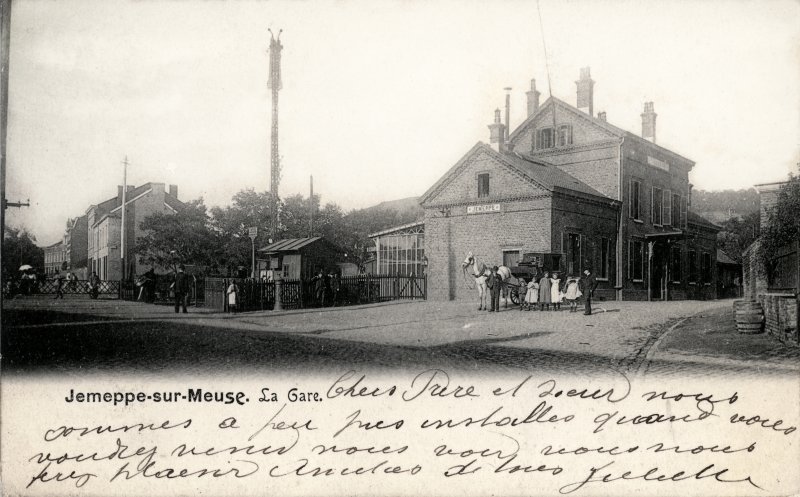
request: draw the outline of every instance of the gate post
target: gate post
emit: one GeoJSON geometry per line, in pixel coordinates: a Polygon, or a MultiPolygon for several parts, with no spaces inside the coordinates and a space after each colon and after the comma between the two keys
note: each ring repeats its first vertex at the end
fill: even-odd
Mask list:
{"type": "Polygon", "coordinates": [[[281,274],[277,274],[274,279],[275,288],[274,286],[275,298],[274,311],[283,311],[282,298],[282,292],[283,280],[281,274]]]}

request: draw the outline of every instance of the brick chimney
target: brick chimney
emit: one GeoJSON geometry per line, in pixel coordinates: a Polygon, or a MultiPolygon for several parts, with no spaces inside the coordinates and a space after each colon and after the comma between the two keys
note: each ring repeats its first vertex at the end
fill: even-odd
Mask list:
{"type": "Polygon", "coordinates": [[[576,107],[580,110],[586,112],[590,115],[593,115],[593,86],[595,82],[590,78],[590,67],[580,68],[580,79],[576,81],[577,89],[577,103],[576,107]]]}
{"type": "Polygon", "coordinates": [[[118,191],[117,197],[120,201],[121,202],[123,190],[123,186],[122,185],[118,185],[117,187],[117,191],[118,191]]]}
{"type": "Polygon", "coordinates": [[[605,122],[607,121],[607,115],[605,111],[599,111],[597,117],[598,119],[605,122]]]}
{"type": "Polygon", "coordinates": [[[505,149],[505,126],[501,121],[501,112],[499,108],[495,110],[494,122],[495,123],[488,125],[490,132],[490,143],[495,150],[502,153],[505,149]]]}
{"type": "Polygon", "coordinates": [[[538,110],[539,106],[540,96],[540,92],[536,90],[536,84],[535,79],[531,79],[531,91],[526,92],[527,98],[527,115],[530,116],[534,114],[538,110]]]}
{"type": "Polygon", "coordinates": [[[169,188],[168,192],[169,194],[177,199],[178,197],[178,186],[176,185],[170,184],[168,188],[169,188]]]}
{"type": "Polygon", "coordinates": [[[642,119],[642,137],[656,144],[656,119],[657,115],[654,111],[654,106],[653,102],[644,102],[644,111],[641,115],[642,119]]]}

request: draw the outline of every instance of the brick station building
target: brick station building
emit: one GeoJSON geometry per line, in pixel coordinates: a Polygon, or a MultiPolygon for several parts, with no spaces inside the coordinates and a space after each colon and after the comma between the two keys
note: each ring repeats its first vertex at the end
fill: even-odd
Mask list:
{"type": "Polygon", "coordinates": [[[491,146],[478,142],[419,199],[425,211],[425,253],[428,259],[429,299],[475,298],[475,290],[462,280],[461,263],[470,251],[488,265],[515,265],[525,253],[561,253],[558,269],[563,274],[579,275],[590,266],[599,280],[597,296],[602,299],[637,300],[709,299],[715,297],[716,235],[720,228],[690,211],[691,186],[688,175],[696,163],[656,143],[656,115],[652,101],[644,104],[641,136],[625,131],[607,122],[605,112],[593,115],[593,82],[588,68],[583,68],[577,83],[577,107],[552,97],[540,105],[534,79],[528,95],[528,116],[512,133],[507,130],[496,110],[494,123],[489,125],[491,146]]]}

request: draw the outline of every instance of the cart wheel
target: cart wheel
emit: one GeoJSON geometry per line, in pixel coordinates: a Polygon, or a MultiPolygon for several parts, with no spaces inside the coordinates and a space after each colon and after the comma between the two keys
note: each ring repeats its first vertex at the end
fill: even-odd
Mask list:
{"type": "Polygon", "coordinates": [[[520,302],[519,296],[519,292],[515,290],[511,292],[511,300],[513,304],[518,305],[520,302]]]}

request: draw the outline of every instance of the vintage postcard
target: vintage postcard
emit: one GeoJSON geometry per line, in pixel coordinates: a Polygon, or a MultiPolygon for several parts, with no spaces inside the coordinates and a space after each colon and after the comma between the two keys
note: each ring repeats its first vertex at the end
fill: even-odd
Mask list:
{"type": "Polygon", "coordinates": [[[783,496],[800,494],[800,345],[798,321],[800,274],[800,4],[792,1],[407,1],[1,0],[2,323],[0,353],[0,494],[11,496],[379,495],[492,496],[783,496]]]}

